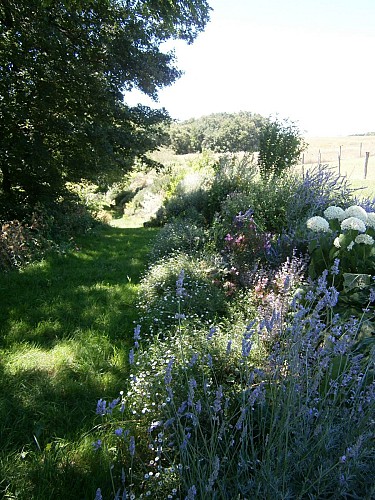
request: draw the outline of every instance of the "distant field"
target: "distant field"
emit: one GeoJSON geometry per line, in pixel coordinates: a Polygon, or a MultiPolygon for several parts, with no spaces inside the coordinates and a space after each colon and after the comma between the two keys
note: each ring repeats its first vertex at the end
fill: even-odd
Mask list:
{"type": "Polygon", "coordinates": [[[305,164],[317,164],[320,158],[320,163],[338,167],[339,164],[338,157],[341,152],[341,173],[351,179],[362,180],[364,177],[365,153],[370,152],[368,164],[367,179],[375,180],[375,136],[348,136],[346,137],[320,137],[306,138],[306,142],[310,145],[304,155],[304,160],[305,164]]]}
{"type": "Polygon", "coordinates": [[[309,144],[308,148],[304,153],[304,163],[306,168],[312,165],[317,165],[320,159],[320,164],[327,164],[335,168],[339,169],[339,154],[341,154],[340,169],[340,173],[347,176],[354,187],[364,187],[363,194],[371,197],[375,196],[375,136],[349,136],[345,137],[307,137],[305,141],[309,144]],[[368,163],[366,180],[364,175],[365,167],[365,156],[366,151],[370,153],[368,163]]]}
{"type": "MultiPolygon", "coordinates": [[[[320,137],[306,137],[305,139],[308,144],[308,148],[304,153],[304,165],[305,169],[318,164],[319,160],[321,164],[327,164],[338,171],[339,165],[338,157],[341,152],[340,171],[341,175],[346,175],[355,188],[363,187],[363,196],[375,197],[375,135],[373,136],[320,137]],[[364,177],[365,155],[366,151],[370,153],[368,163],[366,180],[364,177]]],[[[181,165],[197,156],[197,154],[181,155],[175,155],[171,150],[163,149],[160,151],[154,152],[151,157],[155,160],[165,165],[171,163],[181,165]]]]}

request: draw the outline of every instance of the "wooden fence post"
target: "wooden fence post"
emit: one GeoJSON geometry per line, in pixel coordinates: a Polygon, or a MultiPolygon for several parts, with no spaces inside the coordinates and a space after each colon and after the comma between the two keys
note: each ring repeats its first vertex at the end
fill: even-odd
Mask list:
{"type": "Polygon", "coordinates": [[[302,174],[303,180],[305,176],[304,173],[304,152],[302,155],[302,161],[301,159],[302,165],[302,174]]]}
{"type": "Polygon", "coordinates": [[[364,179],[366,179],[367,175],[367,171],[369,158],[370,152],[365,152],[365,158],[364,175],[364,179]]]}
{"type": "MultiPolygon", "coordinates": [[[[341,154],[339,154],[338,157],[338,171],[340,177],[341,175],[341,154]]],[[[340,148],[341,150],[341,147],[340,148]]]]}

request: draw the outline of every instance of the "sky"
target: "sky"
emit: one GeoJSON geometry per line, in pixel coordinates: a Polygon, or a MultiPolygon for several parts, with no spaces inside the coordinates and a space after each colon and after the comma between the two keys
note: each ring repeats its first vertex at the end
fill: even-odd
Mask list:
{"type": "Polygon", "coordinates": [[[185,73],[179,80],[159,92],[159,101],[155,104],[138,91],[125,98],[129,104],[141,103],[155,107],[165,107],[173,119],[182,120],[199,117],[213,113],[248,111],[268,117],[286,118],[294,122],[305,136],[341,136],[375,131],[375,0],[207,0],[212,8],[211,19],[204,32],[200,34],[191,46],[181,41],[167,44],[166,49],[175,48],[177,67],[185,73]]]}

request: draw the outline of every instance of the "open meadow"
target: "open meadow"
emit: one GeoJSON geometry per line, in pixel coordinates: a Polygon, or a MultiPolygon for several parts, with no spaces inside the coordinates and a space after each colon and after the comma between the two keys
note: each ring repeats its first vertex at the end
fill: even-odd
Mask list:
{"type": "Polygon", "coordinates": [[[308,137],[305,139],[308,144],[308,149],[304,152],[303,159],[306,168],[317,163],[327,164],[334,168],[339,172],[339,157],[340,155],[340,173],[346,176],[350,180],[354,187],[364,187],[364,193],[368,196],[375,196],[375,135],[369,135],[365,136],[320,137],[308,137]],[[370,153],[369,154],[366,179],[365,176],[365,164],[366,152],[370,153]]]}

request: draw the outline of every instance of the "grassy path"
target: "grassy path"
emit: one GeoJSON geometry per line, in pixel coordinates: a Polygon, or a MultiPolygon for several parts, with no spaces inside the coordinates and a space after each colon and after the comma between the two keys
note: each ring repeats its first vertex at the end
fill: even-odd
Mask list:
{"type": "Polygon", "coordinates": [[[128,351],[137,315],[135,301],[139,279],[146,265],[150,245],[156,233],[155,229],[107,227],[77,240],[79,250],[60,255],[49,256],[44,262],[30,266],[21,272],[11,272],[0,277],[0,494],[5,498],[55,498],[93,498],[91,487],[93,469],[90,432],[95,422],[95,404],[100,397],[114,398],[123,387],[128,373],[128,351]]]}

